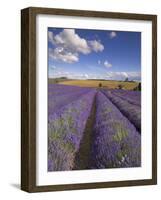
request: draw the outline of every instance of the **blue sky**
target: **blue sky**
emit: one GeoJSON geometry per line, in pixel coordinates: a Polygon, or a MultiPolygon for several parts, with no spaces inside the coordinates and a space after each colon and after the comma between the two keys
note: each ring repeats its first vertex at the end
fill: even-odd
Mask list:
{"type": "Polygon", "coordinates": [[[129,80],[141,80],[141,32],[130,32],[110,30],[98,30],[76,29],[49,28],[48,29],[48,65],[49,77],[53,77],[53,78],[65,76],[66,77],[76,79],[92,79],[123,80],[128,77],[129,80]]]}

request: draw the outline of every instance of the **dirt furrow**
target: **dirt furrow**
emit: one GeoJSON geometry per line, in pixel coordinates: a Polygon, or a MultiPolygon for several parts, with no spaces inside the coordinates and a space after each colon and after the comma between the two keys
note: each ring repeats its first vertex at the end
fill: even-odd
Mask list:
{"type": "Polygon", "coordinates": [[[84,131],[84,135],[81,141],[80,147],[78,152],[76,154],[74,164],[73,170],[76,170],[89,169],[90,156],[91,150],[92,140],[93,142],[92,137],[93,127],[95,119],[96,107],[96,94],[93,101],[93,103],[90,115],[87,121],[86,126],[84,131]]]}

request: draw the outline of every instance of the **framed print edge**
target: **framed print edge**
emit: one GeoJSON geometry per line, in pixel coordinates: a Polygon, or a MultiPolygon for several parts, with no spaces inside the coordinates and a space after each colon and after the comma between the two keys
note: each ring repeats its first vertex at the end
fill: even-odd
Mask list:
{"type": "Polygon", "coordinates": [[[152,21],[152,177],[154,184],[157,184],[157,17],[158,16],[154,15],[152,21]]]}
{"type": "Polygon", "coordinates": [[[35,22],[34,24],[35,17],[31,13],[29,8],[21,10],[21,15],[21,69],[21,189],[26,191],[31,192],[36,185],[36,148],[35,144],[36,138],[36,66],[36,61],[35,56],[36,52],[35,37],[35,22]]]}
{"type": "Polygon", "coordinates": [[[47,8],[37,8],[32,7],[21,10],[21,189],[28,192],[35,192],[56,191],[67,190],[90,189],[100,188],[117,187],[133,186],[144,185],[153,185],[157,184],[157,16],[155,15],[136,14],[126,13],[118,13],[106,12],[92,11],[70,10],[47,8]],[[153,94],[152,103],[152,170],[152,179],[138,180],[117,181],[103,182],[84,183],[74,184],[52,185],[38,186],[36,184],[36,16],[39,14],[63,15],[66,16],[78,16],[107,18],[124,19],[148,20],[152,21],[152,96],[153,94]]]}

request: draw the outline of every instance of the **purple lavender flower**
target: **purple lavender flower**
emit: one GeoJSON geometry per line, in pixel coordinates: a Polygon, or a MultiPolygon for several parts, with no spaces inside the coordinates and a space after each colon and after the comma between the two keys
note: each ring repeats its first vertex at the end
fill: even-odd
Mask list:
{"type": "Polygon", "coordinates": [[[118,90],[111,90],[112,94],[113,94],[121,98],[126,101],[127,101],[132,104],[139,106],[141,106],[141,92],[139,91],[134,91],[124,90],[120,90],[116,89],[118,90]]]}
{"type": "Polygon", "coordinates": [[[91,109],[96,91],[95,89],[91,89],[90,91],[84,91],[84,94],[80,96],[80,98],[67,104],[63,106],[58,110],[49,115],[48,132],[48,139],[49,137],[48,146],[48,171],[55,171],[70,170],[73,168],[75,155],[79,148],[80,143],[83,136],[84,129],[86,125],[86,122],[90,114],[91,109]]]}
{"type": "Polygon", "coordinates": [[[141,164],[141,137],[134,126],[129,122],[127,118],[122,115],[122,114],[112,103],[102,92],[98,92],[96,98],[96,119],[93,132],[93,143],[91,153],[91,161],[89,167],[94,169],[124,167],[139,167],[141,164]]]}
{"type": "Polygon", "coordinates": [[[121,98],[113,94],[112,91],[104,90],[101,91],[112,101],[112,102],[130,121],[130,122],[134,124],[138,131],[141,133],[141,110],[140,106],[135,105],[128,102],[129,101],[124,100],[121,98]]]}

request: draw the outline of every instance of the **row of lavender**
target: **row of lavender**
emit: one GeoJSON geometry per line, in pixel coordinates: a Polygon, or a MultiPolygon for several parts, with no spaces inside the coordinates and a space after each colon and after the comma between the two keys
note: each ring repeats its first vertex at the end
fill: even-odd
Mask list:
{"type": "Polygon", "coordinates": [[[72,86],[67,86],[55,84],[49,84],[48,91],[48,110],[49,120],[50,118],[50,117],[55,111],[60,109],[62,106],[66,105],[71,102],[76,100],[84,94],[85,94],[92,90],[89,88],[84,88],[72,86]]]}
{"type": "MultiPolygon", "coordinates": [[[[120,97],[117,94],[116,96],[116,92],[114,93],[113,91],[105,90],[101,90],[106,97],[110,99],[110,100],[124,115],[129,119],[132,124],[134,124],[138,131],[141,133],[141,107],[138,105],[134,105],[136,104],[129,103],[129,101],[120,97]]],[[[137,92],[136,93],[137,95],[137,92]]]]}
{"type": "Polygon", "coordinates": [[[111,90],[112,94],[113,94],[123,99],[124,100],[125,100],[132,104],[139,106],[141,106],[141,93],[140,91],[136,91],[120,90],[111,90]]]}
{"type": "Polygon", "coordinates": [[[49,112],[48,133],[48,171],[60,171],[69,170],[73,169],[74,165],[75,155],[79,149],[80,144],[86,124],[86,122],[90,114],[91,109],[96,90],[94,89],[89,90],[89,89],[83,90],[85,89],[80,90],[80,88],[71,88],[74,89],[70,91],[71,87],[66,86],[60,88],[63,90],[60,92],[61,99],[56,91],[57,87],[54,90],[54,85],[53,89],[56,94],[49,96],[49,104],[52,104],[53,101],[58,98],[61,101],[56,101],[54,109],[55,108],[59,107],[59,109],[53,110],[49,112]],[[65,95],[64,102],[64,107],[62,104],[62,99],[65,95]],[[69,88],[69,93],[65,94],[68,88],[69,88]]]}
{"type": "Polygon", "coordinates": [[[96,119],[93,132],[94,136],[91,154],[90,163],[90,167],[94,169],[106,168],[125,167],[136,167],[140,166],[141,162],[141,136],[137,131],[134,125],[131,124],[127,118],[122,115],[122,114],[102,92],[98,92],[96,99],[96,109],[97,107],[96,115],[96,119]]]}

